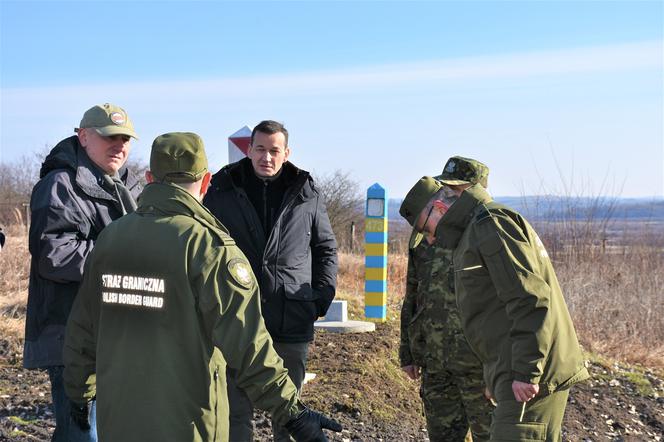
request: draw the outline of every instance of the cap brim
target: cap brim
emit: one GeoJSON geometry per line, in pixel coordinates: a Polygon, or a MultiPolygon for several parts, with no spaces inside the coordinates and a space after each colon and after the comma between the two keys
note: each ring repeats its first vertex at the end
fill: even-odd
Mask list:
{"type": "Polygon", "coordinates": [[[446,180],[440,179],[438,180],[444,184],[450,185],[454,185],[471,184],[471,182],[470,181],[462,180],[446,180]]]}
{"type": "Polygon", "coordinates": [[[114,126],[107,126],[105,127],[94,127],[95,131],[100,135],[104,136],[125,135],[129,136],[135,139],[139,139],[137,135],[132,129],[126,127],[114,126]]]}

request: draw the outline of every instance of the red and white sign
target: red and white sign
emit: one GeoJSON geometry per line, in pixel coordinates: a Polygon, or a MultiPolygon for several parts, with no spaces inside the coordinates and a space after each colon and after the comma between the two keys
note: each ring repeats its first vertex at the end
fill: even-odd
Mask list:
{"type": "Polygon", "coordinates": [[[247,154],[250,143],[252,130],[248,126],[244,126],[228,137],[228,153],[229,163],[234,163],[244,158],[247,154]]]}

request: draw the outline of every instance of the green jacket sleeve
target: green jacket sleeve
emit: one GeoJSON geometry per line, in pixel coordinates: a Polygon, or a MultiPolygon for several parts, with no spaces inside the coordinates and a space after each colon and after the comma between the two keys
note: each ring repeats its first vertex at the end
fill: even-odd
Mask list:
{"type": "Polygon", "coordinates": [[[249,264],[241,251],[234,246],[217,247],[217,249],[207,254],[211,257],[204,265],[194,285],[198,293],[199,305],[205,329],[211,340],[221,351],[228,365],[238,373],[238,384],[246,393],[256,406],[272,413],[273,419],[281,425],[301,411],[296,388],[288,376],[282,360],[273,349],[271,338],[265,327],[261,312],[258,286],[249,264]]]}
{"type": "Polygon", "coordinates": [[[413,258],[412,249],[408,250],[408,259],[406,281],[406,291],[401,310],[400,327],[401,331],[400,336],[401,336],[399,352],[400,363],[402,367],[410,365],[414,363],[410,348],[410,342],[408,332],[408,327],[416,311],[417,306],[416,301],[418,283],[416,275],[415,263],[413,258]]]}
{"type": "Polygon", "coordinates": [[[524,220],[500,216],[491,216],[478,223],[479,250],[486,264],[499,298],[504,302],[507,316],[512,321],[510,334],[513,379],[534,384],[539,383],[552,340],[552,330],[547,320],[550,308],[551,289],[542,276],[549,258],[542,256],[543,247],[537,246],[535,233],[524,220]]]}
{"type": "Polygon", "coordinates": [[[98,299],[94,294],[99,293],[96,280],[90,273],[89,268],[92,257],[91,255],[85,266],[84,278],[75,299],[66,327],[65,340],[63,352],[63,356],[65,367],[63,376],[66,393],[73,402],[84,403],[94,398],[96,394],[96,322],[99,310],[98,299]]]}

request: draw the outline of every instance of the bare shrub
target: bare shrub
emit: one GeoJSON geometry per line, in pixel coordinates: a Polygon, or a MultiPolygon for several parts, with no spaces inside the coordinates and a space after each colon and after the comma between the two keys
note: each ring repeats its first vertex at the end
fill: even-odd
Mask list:
{"type": "Polygon", "coordinates": [[[130,157],[126,164],[127,168],[134,173],[137,177],[140,183],[144,186],[148,183],[145,178],[145,172],[149,170],[149,165],[145,162],[141,160],[136,158],[130,157]]]}
{"type": "Polygon", "coordinates": [[[349,172],[337,170],[331,174],[316,177],[316,186],[324,197],[328,214],[332,228],[335,234],[340,250],[356,250],[360,247],[364,229],[363,220],[363,197],[359,189],[359,183],[352,178],[349,172]]]}
{"type": "Polygon", "coordinates": [[[18,223],[26,225],[28,224],[29,211],[28,206],[32,189],[38,179],[39,167],[39,158],[24,155],[16,161],[0,164],[0,223],[5,224],[14,224],[18,223]]]}

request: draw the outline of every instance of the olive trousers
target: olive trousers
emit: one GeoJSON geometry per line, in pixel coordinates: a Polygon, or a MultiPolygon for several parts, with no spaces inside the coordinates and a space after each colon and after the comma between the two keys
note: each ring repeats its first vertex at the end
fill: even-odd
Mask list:
{"type": "MultiPolygon", "coordinates": [[[[254,442],[253,413],[253,405],[247,395],[238,386],[233,373],[229,368],[227,372],[227,387],[229,402],[229,442],[254,442]]],[[[283,343],[273,342],[274,349],[283,360],[284,366],[288,371],[288,375],[295,385],[300,392],[305,376],[305,369],[308,352],[309,343],[283,343]]],[[[272,428],[275,442],[286,442],[292,440],[288,431],[284,427],[277,425],[273,421],[272,428]]]]}
{"type": "Polygon", "coordinates": [[[518,402],[513,399],[499,399],[493,414],[491,426],[491,442],[511,442],[515,441],[528,442],[537,442],[541,441],[552,442],[562,442],[561,427],[569,393],[569,388],[546,395],[538,396],[525,404],[525,409],[522,402],[518,402]]]}

